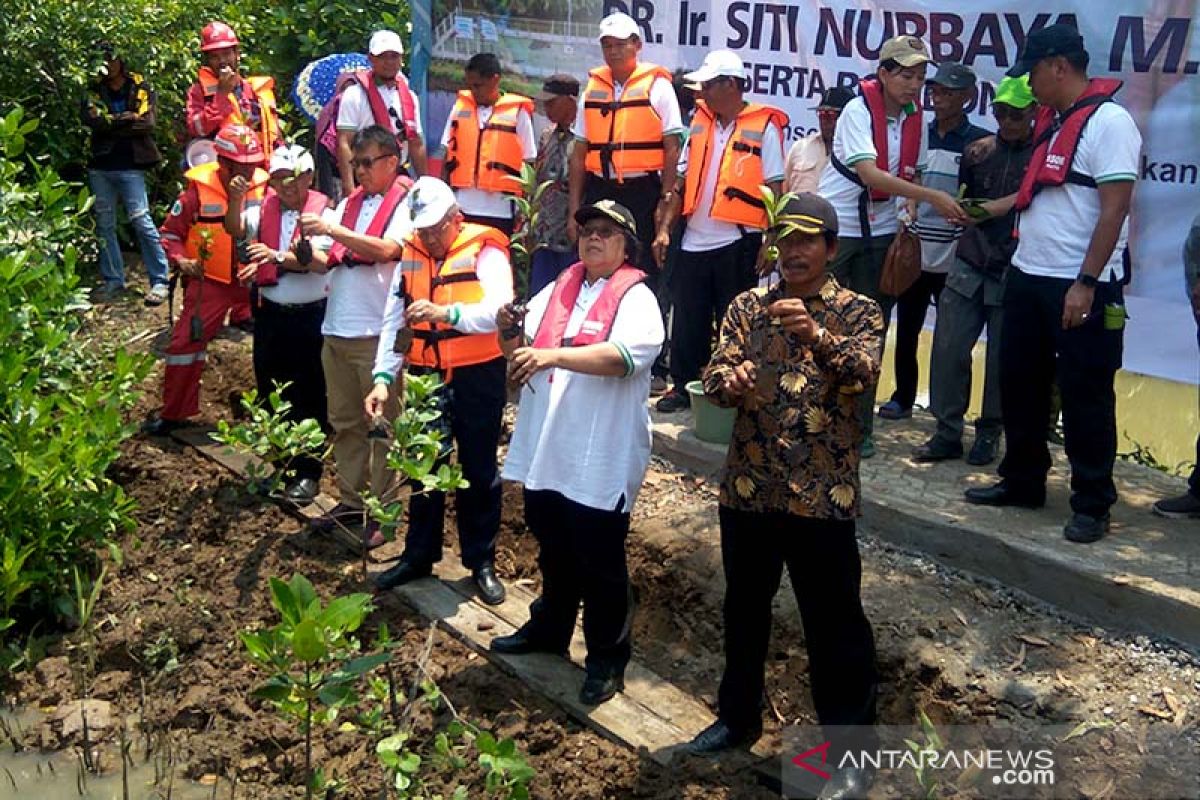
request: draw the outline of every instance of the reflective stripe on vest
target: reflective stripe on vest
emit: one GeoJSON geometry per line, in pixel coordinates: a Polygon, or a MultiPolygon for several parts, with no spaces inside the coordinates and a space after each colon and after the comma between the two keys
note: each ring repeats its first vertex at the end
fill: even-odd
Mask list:
{"type": "MultiPolygon", "coordinates": [[[[482,301],[484,293],[475,270],[479,252],[490,244],[508,253],[508,238],[491,227],[464,223],[458,236],[440,265],[426,252],[415,234],[406,237],[400,264],[418,264],[415,269],[405,271],[405,285],[410,302],[426,298],[437,305],[472,304],[482,301]]],[[[464,334],[447,325],[415,322],[412,326],[414,336],[406,357],[410,364],[444,370],[486,362],[502,356],[496,333],[464,334]]]]}
{"type": "Polygon", "coordinates": [[[588,148],[585,164],[588,171],[609,179],[621,180],[626,173],[662,170],[664,161],[662,121],[650,102],[650,89],[656,78],[673,79],[668,70],[652,64],[639,63],[624,85],[621,98],[615,98],[611,68],[604,66],[590,71],[584,99],[584,125],[588,148]]]}
{"type": "MultiPolygon", "coordinates": [[[[263,153],[268,154],[272,153],[279,138],[278,134],[279,130],[276,115],[276,100],[274,92],[275,79],[267,76],[250,76],[244,80],[251,88],[259,107],[259,135],[263,153]]],[[[198,80],[206,99],[214,97],[219,87],[217,76],[207,67],[202,67],[199,72],[198,80]]],[[[220,127],[230,124],[247,124],[236,96],[231,92],[229,98],[234,110],[222,122],[220,127]]]]}
{"type": "Polygon", "coordinates": [[[520,112],[533,113],[533,100],[520,95],[504,94],[493,106],[491,117],[481,130],[478,120],[478,108],[470,91],[459,91],[451,117],[451,134],[447,145],[446,164],[448,172],[448,183],[454,188],[476,188],[481,190],[523,196],[523,191],[518,181],[524,159],[524,155],[517,129],[520,112]]]}
{"type": "MultiPolygon", "coordinates": [[[[770,106],[749,103],[734,120],[734,129],[720,157],[719,171],[710,214],[713,219],[760,229],[766,228],[767,216],[760,188],[764,184],[762,148],[767,126],[773,123],[778,128],[779,144],[782,149],[782,132],[790,120],[785,113],[770,106]]],[[[682,214],[689,216],[696,210],[713,158],[715,118],[702,101],[698,101],[688,142],[690,167],[686,172],[682,214]]]]}
{"type": "MultiPolygon", "coordinates": [[[[227,197],[225,189],[220,180],[218,163],[211,162],[189,169],[185,175],[196,188],[199,200],[199,213],[190,226],[184,244],[185,251],[188,257],[202,262],[205,278],[228,284],[233,282],[236,272],[236,251],[232,238],[224,231],[224,219],[227,209],[227,197]]],[[[262,196],[262,187],[270,176],[263,170],[257,168],[250,181],[253,188],[246,195],[247,200],[259,200],[262,196]]]]}

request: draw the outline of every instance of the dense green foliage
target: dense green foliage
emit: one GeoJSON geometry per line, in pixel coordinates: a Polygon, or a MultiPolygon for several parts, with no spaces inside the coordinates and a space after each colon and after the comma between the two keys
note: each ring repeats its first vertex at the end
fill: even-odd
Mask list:
{"type": "Polygon", "coordinates": [[[51,614],[71,615],[72,568],[86,567],[112,535],[131,524],[132,503],[106,473],[119,454],[120,443],[133,432],[126,420],[136,397],[136,387],[149,370],[149,359],[91,342],[80,334],[88,305],[77,274],[80,253],[76,243],[86,239],[81,223],[91,203],[84,188],[65,182],[52,170],[28,159],[28,141],[37,131],[37,121],[25,119],[18,108],[0,121],[0,275],[0,437],[0,643],[6,643],[5,631],[22,617],[33,623],[51,614]]]}

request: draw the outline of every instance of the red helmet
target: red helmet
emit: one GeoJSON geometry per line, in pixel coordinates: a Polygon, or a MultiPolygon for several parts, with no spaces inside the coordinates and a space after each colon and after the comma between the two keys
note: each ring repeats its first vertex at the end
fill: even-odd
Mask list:
{"type": "Polygon", "coordinates": [[[264,159],[263,151],[257,134],[250,128],[241,124],[227,124],[221,128],[214,140],[214,145],[218,156],[235,162],[258,165],[262,163],[264,159]]]}
{"type": "Polygon", "coordinates": [[[201,51],[208,51],[238,46],[239,42],[233,29],[228,25],[219,21],[211,22],[201,31],[201,51]]]}

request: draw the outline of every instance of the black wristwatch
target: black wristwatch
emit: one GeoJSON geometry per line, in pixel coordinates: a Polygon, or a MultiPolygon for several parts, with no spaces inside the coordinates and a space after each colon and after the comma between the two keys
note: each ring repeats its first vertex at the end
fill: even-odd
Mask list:
{"type": "Polygon", "coordinates": [[[1077,276],[1076,281],[1084,286],[1084,287],[1093,289],[1097,287],[1099,280],[1095,277],[1085,273],[1081,273],[1077,276]]]}

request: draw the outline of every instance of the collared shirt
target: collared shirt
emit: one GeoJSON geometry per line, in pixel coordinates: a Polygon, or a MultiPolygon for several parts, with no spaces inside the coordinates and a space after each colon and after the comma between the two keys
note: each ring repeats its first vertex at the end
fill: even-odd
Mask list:
{"type": "Polygon", "coordinates": [[[781,511],[798,516],[822,519],[853,519],[860,509],[859,450],[862,438],[859,396],[879,378],[883,318],[878,305],[872,300],[843,288],[829,276],[816,296],[804,299],[810,315],[826,332],[818,341],[807,345],[785,330],[767,313],[770,305],[784,297],[783,286],[745,291],[734,299],[723,320],[719,345],[702,377],[706,394],[719,404],[738,408],[720,490],[720,504],[748,511],[781,511]],[[757,386],[740,400],[725,393],[724,382],[735,367],[747,360],[756,364],[757,386]]]}
{"type": "MultiPolygon", "coordinates": [[[[973,124],[964,116],[960,124],[944,135],[940,134],[936,119],[928,124],[928,163],[922,177],[922,185],[956,196],[958,192],[962,154],[969,144],[990,135],[988,131],[973,124]]],[[[963,227],[949,222],[929,203],[920,203],[918,209],[914,230],[922,241],[922,268],[927,272],[944,274],[949,271],[954,258],[957,242],[963,231],[963,227]]]]}
{"type": "Polygon", "coordinates": [[[786,158],[784,191],[796,193],[817,193],[822,173],[829,162],[829,156],[823,139],[819,130],[796,141],[789,150],[786,158]]]}
{"type": "Polygon", "coordinates": [[[533,240],[537,247],[545,247],[556,252],[571,252],[576,248],[567,236],[568,192],[569,163],[574,140],[569,130],[552,125],[543,132],[539,145],[536,165],[538,184],[549,180],[550,184],[542,194],[537,222],[533,230],[533,240]]]}
{"type": "MultiPolygon", "coordinates": [[[[501,219],[509,219],[513,217],[515,205],[509,195],[503,193],[467,187],[454,188],[459,208],[466,214],[501,219]]],[[[522,109],[517,114],[516,134],[522,148],[522,160],[530,162],[537,157],[537,143],[534,136],[532,118],[526,110],[522,109]]],[[[489,121],[493,112],[493,106],[478,106],[475,112],[481,132],[489,121]]],[[[454,116],[452,113],[447,119],[440,142],[443,148],[448,147],[453,131],[454,116]]]]}
{"type": "MultiPolygon", "coordinates": [[[[650,105],[661,120],[663,136],[678,135],[682,141],[687,132],[684,126],[677,96],[671,81],[658,76],[651,82],[649,93],[650,105]]],[[[585,120],[585,104],[581,101],[578,105],[577,115],[572,132],[577,141],[587,142],[585,120]]],[[[624,90],[624,84],[614,82],[614,97],[620,98],[624,90]]],[[[627,171],[624,175],[625,180],[643,176],[648,173],[627,171]]]]}
{"type": "MultiPolygon", "coordinates": [[[[260,287],[259,292],[262,297],[272,302],[285,305],[297,305],[311,303],[325,298],[328,292],[329,273],[312,271],[294,272],[280,270],[277,285],[260,287]]],[[[302,212],[285,208],[280,204],[280,243],[291,243],[302,212]]],[[[262,205],[243,210],[242,219],[246,238],[251,241],[258,241],[262,205]]],[[[327,253],[333,242],[328,236],[314,236],[309,239],[314,251],[327,253]]],[[[322,214],[331,222],[338,221],[331,210],[327,209],[322,214]]]]}
{"type": "MultiPolygon", "coordinates": [[[[336,127],[339,131],[349,130],[358,131],[376,123],[366,93],[358,83],[351,83],[343,92],[338,108],[336,127]]],[[[395,85],[377,85],[381,98],[389,111],[394,132],[398,132],[403,112],[399,91],[395,85]]],[[[411,92],[413,104],[414,124],[418,135],[423,135],[419,99],[415,92],[411,92]]],[[[405,140],[401,153],[401,163],[408,160],[408,144],[405,140]]]]}

